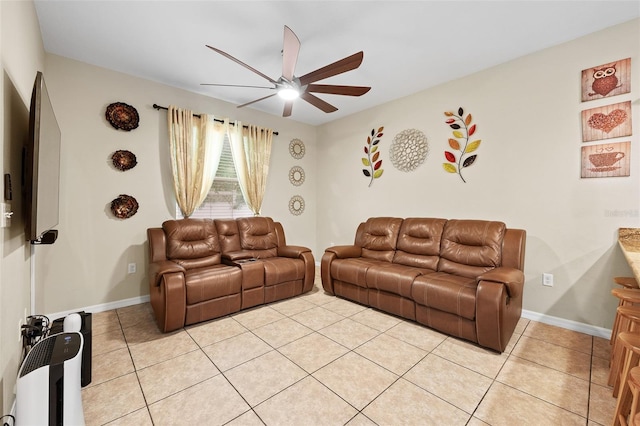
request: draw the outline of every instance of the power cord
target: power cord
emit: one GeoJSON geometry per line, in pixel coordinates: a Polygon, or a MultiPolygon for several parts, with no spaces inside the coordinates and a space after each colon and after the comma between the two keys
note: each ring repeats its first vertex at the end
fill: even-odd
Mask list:
{"type": "Polygon", "coordinates": [[[50,324],[49,318],[43,315],[35,315],[27,317],[27,324],[22,325],[22,337],[23,355],[22,359],[24,359],[28,353],[33,347],[36,344],[48,335],[50,324]]]}
{"type": "Polygon", "coordinates": [[[15,417],[12,415],[2,415],[4,416],[0,417],[0,421],[2,421],[2,426],[14,426],[15,424],[15,417]],[[5,418],[10,419],[10,423],[6,420],[5,419],[5,418]]]}

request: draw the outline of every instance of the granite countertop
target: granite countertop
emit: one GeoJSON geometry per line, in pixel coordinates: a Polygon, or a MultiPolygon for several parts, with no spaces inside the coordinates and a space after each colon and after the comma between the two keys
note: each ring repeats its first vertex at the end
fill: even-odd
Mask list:
{"type": "Polygon", "coordinates": [[[633,271],[636,279],[640,281],[640,228],[619,228],[618,239],[619,244],[628,263],[633,271]]]}

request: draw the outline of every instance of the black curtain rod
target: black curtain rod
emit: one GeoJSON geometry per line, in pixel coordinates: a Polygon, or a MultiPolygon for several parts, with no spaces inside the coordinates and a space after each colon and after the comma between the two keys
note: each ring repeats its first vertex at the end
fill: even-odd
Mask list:
{"type": "MultiPolygon", "coordinates": [[[[158,105],[154,103],[153,106],[154,109],[159,110],[168,110],[168,108],[163,106],[158,105]]],[[[214,121],[222,123],[225,121],[218,119],[216,119],[214,118],[214,121]]],[[[273,135],[277,135],[280,134],[276,131],[273,131],[273,135]]],[[[192,114],[196,117],[200,118],[200,115],[198,114],[192,114]]],[[[233,122],[228,123],[231,125],[235,125],[235,123],[233,122]]],[[[248,126],[244,125],[243,124],[243,128],[248,128],[248,126]]]]}

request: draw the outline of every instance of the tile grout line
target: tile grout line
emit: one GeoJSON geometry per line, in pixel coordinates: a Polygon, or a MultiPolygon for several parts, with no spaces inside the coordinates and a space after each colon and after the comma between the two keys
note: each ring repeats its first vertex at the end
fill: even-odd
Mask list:
{"type": "MultiPolygon", "coordinates": [[[[127,349],[134,371],[137,383],[145,405],[144,408],[147,412],[153,426],[155,425],[146,396],[142,387],[138,373],[138,369],[135,364],[131,352],[129,343],[126,338],[126,334],[124,332],[124,328],[120,319],[120,315],[117,309],[115,311],[119,326],[123,336],[124,341],[126,345],[127,349]]],[[[122,418],[132,413],[128,413],[118,418],[122,418]]],[[[109,421],[112,422],[117,419],[109,421]]]]}
{"type": "MultiPolygon", "coordinates": [[[[338,314],[343,318],[331,324],[325,326],[317,330],[311,328],[293,318],[296,315],[319,307],[323,307],[329,303],[317,304],[309,302],[314,305],[292,314],[285,314],[272,307],[270,308],[284,317],[280,319],[288,318],[309,329],[311,332],[295,339],[282,345],[275,347],[255,333],[256,328],[250,329],[245,326],[231,315],[227,316],[243,327],[254,336],[267,345],[272,350],[276,352],[305,372],[305,376],[258,403],[256,407],[262,404],[277,395],[309,377],[316,381],[333,393],[350,406],[354,408],[357,412],[347,423],[351,421],[360,414],[372,421],[362,412],[403,377],[406,381],[405,375],[428,356],[432,354],[446,360],[446,359],[434,353],[436,349],[444,344],[452,336],[447,336],[433,348],[407,369],[402,374],[398,374],[390,370],[386,367],[356,352],[357,349],[377,338],[382,335],[397,339],[397,338],[386,333],[404,322],[403,320],[385,330],[381,330],[375,329],[353,318],[352,317],[370,308],[365,307],[361,310],[348,315],[338,314]],[[376,335],[359,344],[353,348],[346,347],[347,352],[314,371],[318,371],[350,353],[360,356],[367,360],[397,376],[395,380],[359,410],[339,395],[334,392],[318,379],[295,362],[280,351],[282,347],[314,334],[320,335],[343,347],[345,346],[320,332],[320,331],[345,319],[349,319],[363,326],[368,327],[375,331],[376,335]]],[[[548,403],[569,413],[576,415],[573,411],[567,409],[559,406],[552,402],[547,401],[536,396],[513,387],[505,383],[496,380],[508,361],[516,359],[524,359],[513,353],[514,349],[521,340],[523,336],[533,339],[546,342],[563,348],[569,350],[576,350],[558,344],[554,342],[547,341],[538,337],[525,336],[525,333],[531,324],[531,321],[529,321],[516,341],[509,352],[507,358],[498,371],[492,380],[491,384],[484,393],[482,397],[476,405],[467,422],[470,422],[490,390],[496,383],[496,382],[532,397],[545,403],[548,403]]],[[[131,351],[131,346],[124,332],[124,328],[120,316],[120,312],[115,311],[119,326],[119,330],[122,334],[124,343],[125,343],[129,357],[134,369],[139,388],[145,403],[145,407],[152,424],[155,424],[151,415],[147,398],[144,393],[138,372],[141,371],[135,365],[131,351]]],[[[595,340],[592,336],[590,348],[591,350],[589,362],[589,374],[588,383],[587,412],[586,417],[579,416],[585,419],[588,425],[589,421],[589,416],[591,409],[591,393],[593,388],[592,384],[594,359],[595,340]]],[[[219,372],[237,393],[247,405],[250,408],[234,418],[227,421],[229,423],[251,411],[255,414],[262,423],[266,423],[262,419],[241,393],[231,383],[223,371],[218,369],[219,372]]],[[[200,345],[184,326],[182,330],[186,332],[192,342],[193,341],[202,354],[211,362],[213,366],[217,368],[216,364],[213,361],[204,351],[204,347],[200,345]]],[[[450,402],[443,399],[410,381],[408,382],[412,384],[454,407],[461,409],[450,402]]],[[[574,377],[578,377],[557,369],[541,364],[534,363],[574,377]]],[[[113,421],[124,417],[138,411],[139,410],[135,410],[110,421],[113,421]]],[[[257,327],[258,328],[277,322],[279,320],[275,320],[257,327]]],[[[399,340],[416,348],[421,349],[409,342],[399,339],[399,340]]],[[[248,360],[232,368],[234,368],[252,360],[248,360]]],[[[235,335],[221,340],[222,341],[235,337],[235,335]]],[[[484,376],[485,375],[470,369],[469,370],[484,376]]],[[[464,368],[468,368],[461,364],[454,363],[464,368]]],[[[187,387],[192,387],[202,382],[187,387]]],[[[329,309],[330,312],[338,313],[329,309]]],[[[164,399],[175,394],[164,397],[164,399]]],[[[375,312],[379,311],[371,308],[375,312]]],[[[254,360],[260,356],[251,359],[254,360]]],[[[113,377],[107,381],[113,380],[113,377]]],[[[575,351],[582,353],[582,351],[575,351]]],[[[219,341],[211,344],[218,343],[219,341]]]]}

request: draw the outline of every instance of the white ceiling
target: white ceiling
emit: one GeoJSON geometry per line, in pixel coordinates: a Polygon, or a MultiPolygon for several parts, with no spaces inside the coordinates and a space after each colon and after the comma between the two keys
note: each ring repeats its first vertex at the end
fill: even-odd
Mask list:
{"type": "MultiPolygon", "coordinates": [[[[640,16],[640,1],[540,1],[239,1],[68,1],[35,1],[46,51],[55,54],[206,95],[236,104],[241,104],[273,93],[267,89],[210,87],[200,83],[270,85],[267,81],[232,61],[206,48],[205,44],[217,47],[276,80],[280,77],[283,28],[286,24],[296,33],[302,44],[296,69],[299,76],[362,50],[365,58],[360,68],[318,83],[372,86],[371,91],[361,97],[317,95],[340,109],[333,113],[327,114],[301,100],[296,100],[290,119],[315,125],[321,124],[425,89],[640,16]]],[[[282,115],[283,101],[275,97],[248,106],[276,115],[282,115]]]]}

